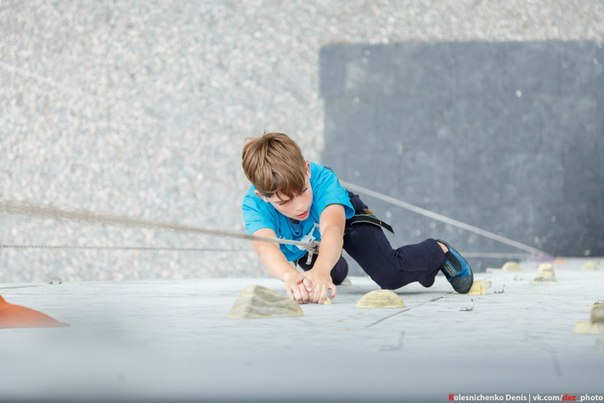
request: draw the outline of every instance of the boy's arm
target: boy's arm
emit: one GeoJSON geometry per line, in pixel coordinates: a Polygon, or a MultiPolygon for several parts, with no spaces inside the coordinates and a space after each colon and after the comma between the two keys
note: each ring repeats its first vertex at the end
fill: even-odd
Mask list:
{"type": "Polygon", "coordinates": [[[312,302],[324,303],[328,288],[332,290],[332,299],[336,294],[336,289],[331,279],[330,272],[340,258],[342,251],[346,217],[344,207],[339,204],[331,204],[325,208],[321,214],[319,223],[321,235],[321,241],[318,256],[313,268],[305,275],[311,279],[313,288],[311,298],[312,302]]]}
{"type": "MultiPolygon", "coordinates": [[[[256,253],[271,276],[278,278],[284,282],[288,296],[292,297],[299,303],[305,303],[310,301],[308,291],[303,283],[304,277],[296,270],[291,266],[277,244],[270,243],[259,241],[251,241],[256,253]]],[[[266,237],[277,238],[275,233],[272,229],[264,228],[254,232],[253,235],[266,237]]]]}

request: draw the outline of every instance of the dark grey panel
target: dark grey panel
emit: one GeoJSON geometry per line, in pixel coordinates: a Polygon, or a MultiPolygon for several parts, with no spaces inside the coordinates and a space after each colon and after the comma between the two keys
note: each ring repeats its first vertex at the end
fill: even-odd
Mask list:
{"type": "Polygon", "coordinates": [[[507,88],[513,92],[520,91],[524,94],[529,95],[536,93],[559,94],[560,90],[561,67],[560,63],[561,43],[551,42],[518,42],[514,43],[506,43],[502,45],[505,51],[506,67],[506,76],[507,88]]]}
{"type": "MultiPolygon", "coordinates": [[[[594,42],[545,41],[504,43],[410,43],[387,45],[330,45],[321,49],[321,93],[325,101],[325,124],[326,144],[323,160],[337,167],[341,178],[399,198],[417,205],[559,255],[604,254],[604,157],[604,47],[594,42]]],[[[443,237],[464,250],[475,252],[522,252],[517,249],[368,198],[367,203],[394,225],[398,233],[391,238],[394,246],[417,242],[429,237],[443,237]]],[[[493,264],[493,260],[473,259],[481,267],[493,264]]]]}
{"type": "Polygon", "coordinates": [[[564,192],[565,200],[570,204],[580,202],[597,202],[602,200],[602,184],[604,176],[604,155],[597,152],[594,144],[586,143],[573,143],[566,148],[562,155],[562,161],[564,168],[564,192]],[[594,187],[600,187],[599,191],[594,191],[594,187]]]}

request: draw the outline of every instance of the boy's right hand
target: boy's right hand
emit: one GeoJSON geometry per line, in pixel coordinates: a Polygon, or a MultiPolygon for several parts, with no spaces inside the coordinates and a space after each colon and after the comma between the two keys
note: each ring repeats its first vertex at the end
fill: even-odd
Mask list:
{"type": "Polygon", "coordinates": [[[311,299],[308,288],[306,287],[311,287],[310,282],[305,280],[305,279],[300,273],[296,272],[294,273],[289,273],[284,276],[285,287],[289,298],[294,299],[297,303],[302,304],[309,303],[311,299]]]}

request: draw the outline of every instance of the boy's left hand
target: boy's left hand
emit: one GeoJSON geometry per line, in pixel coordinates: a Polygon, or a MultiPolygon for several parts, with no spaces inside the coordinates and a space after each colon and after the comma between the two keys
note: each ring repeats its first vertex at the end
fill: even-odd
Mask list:
{"type": "Polygon", "coordinates": [[[310,298],[312,303],[318,303],[323,304],[326,299],[328,290],[331,290],[331,294],[330,298],[333,300],[336,295],[336,287],[333,283],[330,274],[320,270],[317,270],[317,268],[314,268],[304,273],[303,272],[303,276],[310,280],[312,284],[312,289],[309,293],[310,298]]]}

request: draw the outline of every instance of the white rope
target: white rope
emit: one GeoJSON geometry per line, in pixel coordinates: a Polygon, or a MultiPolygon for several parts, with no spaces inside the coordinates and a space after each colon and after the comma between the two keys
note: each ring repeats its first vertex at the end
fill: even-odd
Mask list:
{"type": "MultiPolygon", "coordinates": [[[[315,254],[319,245],[316,241],[310,243],[279,238],[256,236],[233,231],[229,231],[144,220],[121,216],[97,214],[77,211],[70,211],[47,206],[39,206],[22,202],[0,201],[0,211],[9,213],[31,215],[56,219],[63,219],[93,223],[116,225],[121,225],[195,233],[199,233],[280,244],[298,245],[315,254]]],[[[510,239],[431,211],[381,193],[344,181],[339,181],[342,185],[349,189],[406,209],[416,213],[477,234],[526,251],[532,254],[541,254],[546,252],[510,239]]],[[[0,248],[28,248],[51,249],[110,249],[139,250],[173,250],[194,251],[213,250],[200,248],[179,248],[120,246],[91,246],[57,245],[0,245],[0,248]]],[[[471,253],[463,253],[469,257],[514,258],[527,257],[523,254],[503,253],[471,253]]]]}
{"type": "Polygon", "coordinates": [[[392,197],[345,181],[339,181],[347,189],[373,197],[386,202],[403,208],[416,213],[445,223],[474,233],[502,243],[511,246],[524,250],[532,254],[546,254],[546,252],[485,230],[462,222],[414,205],[392,197]]]}
{"type": "Polygon", "coordinates": [[[487,252],[468,252],[464,251],[463,254],[464,257],[473,258],[485,258],[508,259],[524,259],[530,257],[531,255],[527,253],[509,253],[487,252]]]}
{"type": "Polygon", "coordinates": [[[196,252],[249,252],[249,250],[245,249],[219,248],[170,247],[168,246],[142,246],[104,245],[100,246],[90,245],[51,245],[29,244],[0,244],[0,249],[38,249],[59,250],[63,249],[70,250],[113,250],[136,251],[173,251],[196,252]]]}
{"type": "Polygon", "coordinates": [[[21,214],[56,219],[63,219],[93,223],[115,225],[119,225],[176,231],[180,232],[199,233],[222,236],[280,244],[296,245],[301,246],[309,251],[315,251],[318,244],[315,241],[310,243],[285,239],[250,235],[238,232],[213,229],[201,227],[197,227],[168,223],[150,221],[121,216],[96,214],[78,211],[70,211],[47,206],[39,206],[22,202],[0,201],[0,211],[15,214],[21,214]]]}

